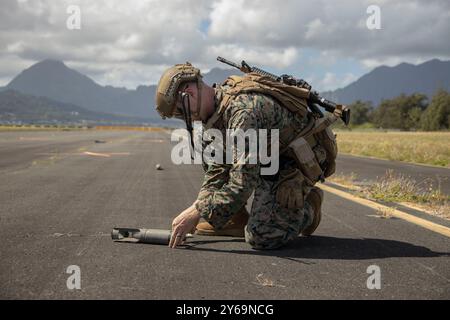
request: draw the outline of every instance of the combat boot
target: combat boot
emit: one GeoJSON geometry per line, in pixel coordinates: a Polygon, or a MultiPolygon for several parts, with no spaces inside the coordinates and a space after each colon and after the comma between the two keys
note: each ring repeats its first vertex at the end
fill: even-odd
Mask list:
{"type": "Polygon", "coordinates": [[[304,236],[308,236],[312,235],[317,228],[320,223],[322,214],[321,211],[321,207],[323,200],[323,192],[320,188],[316,187],[313,187],[306,199],[307,202],[312,206],[314,215],[312,223],[300,233],[304,236]]]}
{"type": "Polygon", "coordinates": [[[244,237],[244,229],[248,221],[249,215],[245,207],[244,207],[239,211],[232,217],[230,221],[228,221],[222,229],[215,229],[212,225],[207,222],[202,222],[197,225],[195,234],[201,235],[212,236],[223,236],[240,237],[244,237]]]}

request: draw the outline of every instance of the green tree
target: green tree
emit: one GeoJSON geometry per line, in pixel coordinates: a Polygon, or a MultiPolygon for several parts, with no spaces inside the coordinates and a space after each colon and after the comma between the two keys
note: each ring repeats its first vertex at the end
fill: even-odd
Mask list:
{"type": "Polygon", "coordinates": [[[421,123],[420,125],[421,120],[421,116],[422,116],[424,112],[422,108],[418,107],[414,107],[407,112],[407,118],[404,120],[408,123],[406,123],[406,127],[410,129],[420,129],[421,123]]]}
{"type": "Polygon", "coordinates": [[[421,118],[421,129],[427,131],[433,131],[449,129],[450,127],[450,95],[446,90],[440,89],[434,95],[430,104],[423,114],[421,118]]]}
{"type": "Polygon", "coordinates": [[[372,113],[373,107],[371,102],[364,102],[360,100],[359,100],[348,106],[350,108],[351,112],[351,116],[350,125],[361,125],[368,122],[369,120],[369,115],[371,111],[372,113]]]}
{"type": "Polygon", "coordinates": [[[419,129],[421,124],[420,123],[421,116],[420,116],[427,105],[427,98],[425,95],[416,93],[417,94],[407,95],[403,94],[396,98],[383,100],[378,108],[372,114],[371,119],[376,126],[387,129],[399,129],[408,131],[412,129],[419,129]]]}

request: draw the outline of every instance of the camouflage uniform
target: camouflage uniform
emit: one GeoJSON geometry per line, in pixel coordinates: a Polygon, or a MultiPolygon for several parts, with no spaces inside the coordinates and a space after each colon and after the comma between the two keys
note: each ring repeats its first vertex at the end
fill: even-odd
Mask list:
{"type": "MultiPolygon", "coordinates": [[[[197,199],[196,207],[201,216],[217,229],[221,228],[230,220],[232,216],[245,206],[253,191],[255,191],[252,207],[248,223],[245,230],[246,241],[255,249],[275,249],[298,237],[299,233],[313,221],[313,209],[307,201],[302,209],[287,209],[280,207],[276,200],[274,187],[276,180],[270,180],[260,174],[261,164],[248,164],[248,160],[244,164],[204,164],[205,174],[204,181],[197,199]]],[[[260,94],[241,94],[236,96],[213,127],[222,131],[224,138],[226,129],[241,129],[245,131],[249,129],[267,129],[269,133],[272,128],[281,130],[288,127],[303,128],[306,124],[306,119],[302,119],[278,104],[270,97],[260,94]]],[[[217,87],[215,97],[216,107],[219,108],[226,87],[217,87]]],[[[305,190],[305,197],[309,191],[309,190],[305,190]]]]}

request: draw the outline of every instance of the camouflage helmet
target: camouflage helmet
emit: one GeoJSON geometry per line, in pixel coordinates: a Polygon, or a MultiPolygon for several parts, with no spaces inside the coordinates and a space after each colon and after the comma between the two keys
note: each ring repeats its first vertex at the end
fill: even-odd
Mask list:
{"type": "Polygon", "coordinates": [[[200,70],[194,67],[188,62],[184,64],[178,64],[166,70],[162,75],[157,87],[156,94],[156,108],[158,112],[163,119],[170,118],[179,113],[176,109],[176,103],[178,95],[178,90],[181,84],[188,82],[196,82],[199,87],[202,77],[200,70]]]}

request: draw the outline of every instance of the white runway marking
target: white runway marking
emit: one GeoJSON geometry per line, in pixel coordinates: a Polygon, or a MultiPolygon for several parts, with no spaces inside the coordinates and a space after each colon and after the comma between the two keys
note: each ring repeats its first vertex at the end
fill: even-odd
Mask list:
{"type": "Polygon", "coordinates": [[[92,156],[101,157],[112,157],[108,154],[98,153],[88,152],[84,152],[83,154],[92,156]]]}

